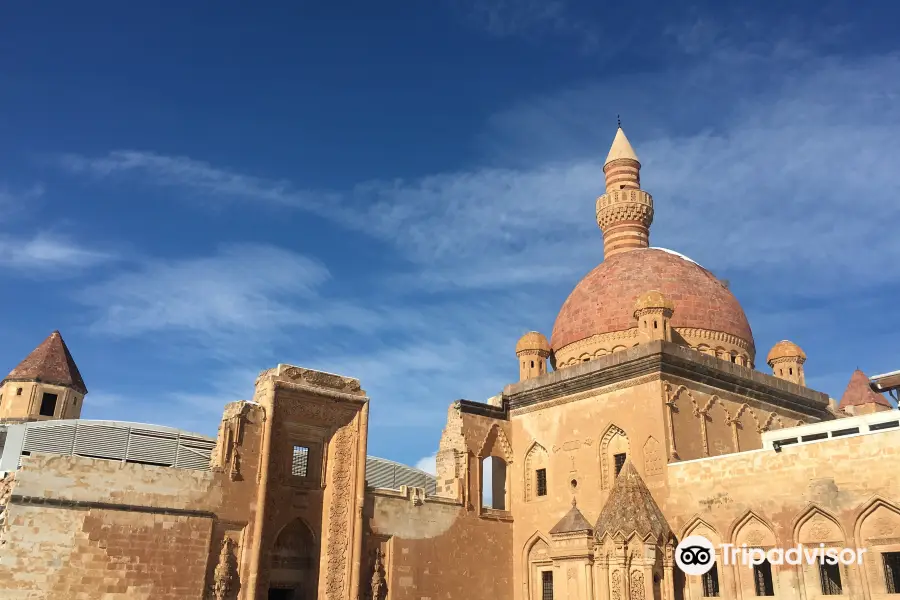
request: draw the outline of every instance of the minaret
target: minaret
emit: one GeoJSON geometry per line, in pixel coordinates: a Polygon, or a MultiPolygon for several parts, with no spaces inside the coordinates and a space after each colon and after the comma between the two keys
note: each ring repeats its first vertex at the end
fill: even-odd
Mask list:
{"type": "Polygon", "coordinates": [[[653,216],[653,204],[651,195],[640,189],[640,171],[641,165],[635,152],[620,125],[617,131],[603,168],[606,180],[606,193],[597,199],[596,208],[597,222],[604,235],[604,258],[608,258],[616,253],[649,246],[649,230],[653,216]]]}

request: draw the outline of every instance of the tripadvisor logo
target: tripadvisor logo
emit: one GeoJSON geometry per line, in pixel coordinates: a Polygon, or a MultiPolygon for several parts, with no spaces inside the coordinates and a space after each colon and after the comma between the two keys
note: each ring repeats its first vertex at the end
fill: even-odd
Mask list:
{"type": "Polygon", "coordinates": [[[698,576],[704,574],[713,568],[715,560],[715,549],[712,543],[704,537],[695,535],[684,538],[677,546],[675,552],[675,560],[677,565],[685,574],[698,576]]]}
{"type": "MultiPolygon", "coordinates": [[[[724,565],[740,565],[752,567],[768,562],[773,565],[825,564],[830,565],[861,565],[866,549],[842,548],[826,548],[824,543],[816,547],[809,547],[799,544],[788,549],[776,548],[765,550],[744,545],[739,547],[732,544],[721,544],[720,553],[724,565]]],[[[685,574],[697,576],[705,574],[713,568],[716,560],[716,548],[711,542],[703,536],[696,535],[686,537],[676,546],[675,559],[677,565],[685,574]]]]}

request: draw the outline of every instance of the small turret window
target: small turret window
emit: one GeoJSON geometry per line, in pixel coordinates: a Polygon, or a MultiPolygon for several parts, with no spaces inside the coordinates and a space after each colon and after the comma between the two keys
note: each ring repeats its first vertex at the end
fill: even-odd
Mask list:
{"type": "Polygon", "coordinates": [[[789,368],[789,374],[792,375],[793,373],[793,369],[791,368],[793,367],[789,368]]]}
{"type": "Polygon", "coordinates": [[[542,369],[543,369],[543,361],[541,361],[543,360],[539,361],[539,368],[542,369]]]}
{"type": "Polygon", "coordinates": [[[534,368],[534,361],[532,361],[534,360],[530,361],[530,364],[531,368],[534,368]]]}
{"type": "Polygon", "coordinates": [[[19,395],[22,395],[23,389],[24,388],[17,388],[16,393],[17,397],[19,395]]]}
{"type": "Polygon", "coordinates": [[[658,323],[655,319],[653,325],[654,329],[657,329],[658,327],[658,323]]]}
{"type": "Polygon", "coordinates": [[[42,416],[46,416],[51,417],[55,415],[56,407],[58,396],[57,394],[47,393],[43,393],[39,414],[42,416]]]}

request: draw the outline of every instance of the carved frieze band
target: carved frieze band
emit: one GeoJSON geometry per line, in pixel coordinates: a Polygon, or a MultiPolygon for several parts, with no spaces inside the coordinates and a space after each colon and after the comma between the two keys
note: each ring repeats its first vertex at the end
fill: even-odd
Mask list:
{"type": "MultiPolygon", "coordinates": [[[[559,367],[569,366],[583,362],[584,358],[597,358],[616,352],[610,345],[621,351],[641,341],[640,332],[636,326],[628,329],[594,335],[567,345],[555,351],[559,367]],[[621,341],[621,345],[614,344],[621,341]]],[[[731,346],[747,353],[746,361],[751,363],[756,350],[752,343],[728,333],[697,328],[687,328],[673,327],[673,331],[681,336],[689,343],[691,348],[701,352],[706,351],[698,341],[707,340],[731,346]]]]}

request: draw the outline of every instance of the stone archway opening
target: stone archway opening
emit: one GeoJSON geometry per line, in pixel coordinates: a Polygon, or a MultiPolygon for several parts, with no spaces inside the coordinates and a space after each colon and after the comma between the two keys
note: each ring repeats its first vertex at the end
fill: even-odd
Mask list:
{"type": "Polygon", "coordinates": [[[304,521],[298,518],[284,527],[276,539],[271,556],[268,600],[315,600],[317,593],[317,581],[319,566],[319,551],[315,537],[304,521]]]}

